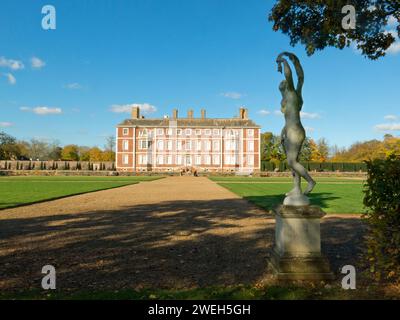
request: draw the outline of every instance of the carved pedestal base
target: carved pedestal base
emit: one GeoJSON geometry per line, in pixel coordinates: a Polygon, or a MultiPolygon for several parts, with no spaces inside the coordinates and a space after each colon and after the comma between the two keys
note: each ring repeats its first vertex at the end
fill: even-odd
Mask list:
{"type": "Polygon", "coordinates": [[[335,278],[330,269],[329,262],[321,253],[320,224],[320,219],[326,214],[317,206],[289,206],[281,205],[274,209],[274,213],[276,218],[275,237],[275,243],[269,259],[269,264],[278,279],[287,280],[329,280],[335,278]]]}

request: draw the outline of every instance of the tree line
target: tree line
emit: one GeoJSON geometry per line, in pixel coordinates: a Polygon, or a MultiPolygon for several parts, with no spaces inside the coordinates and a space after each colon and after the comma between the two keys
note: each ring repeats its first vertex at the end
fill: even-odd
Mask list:
{"type": "MultiPolygon", "coordinates": [[[[326,139],[322,138],[316,141],[310,137],[306,137],[299,158],[300,161],[309,162],[361,162],[367,160],[380,159],[384,159],[391,155],[400,155],[400,137],[395,137],[387,133],[382,140],[372,140],[361,142],[357,142],[346,148],[340,148],[335,145],[330,145],[326,139]]],[[[270,132],[266,132],[261,135],[261,160],[268,161],[278,164],[286,159],[285,153],[281,141],[280,137],[270,132]]]]}
{"type": "Polygon", "coordinates": [[[4,132],[0,132],[0,160],[39,160],[43,161],[50,160],[59,161],[57,160],[74,161],[115,161],[115,137],[113,136],[106,137],[105,144],[103,148],[96,147],[80,146],[73,144],[63,146],[62,147],[58,141],[49,142],[45,140],[37,139],[31,139],[30,141],[18,140],[14,137],[4,132]]]}

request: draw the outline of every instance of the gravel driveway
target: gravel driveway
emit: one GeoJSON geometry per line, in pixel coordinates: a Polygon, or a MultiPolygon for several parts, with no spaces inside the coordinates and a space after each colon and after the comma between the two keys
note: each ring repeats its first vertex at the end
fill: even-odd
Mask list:
{"type": "MultiPolygon", "coordinates": [[[[272,246],[274,227],[272,216],[206,178],[198,177],[169,177],[164,179],[76,196],[17,208],[0,210],[0,292],[40,289],[42,265],[53,264],[57,271],[57,286],[58,290],[108,290],[149,287],[162,288],[190,288],[209,285],[252,284],[263,280],[267,275],[266,263],[267,249],[272,246]]],[[[328,215],[323,221],[322,228],[323,250],[328,256],[335,271],[341,266],[347,264],[357,265],[364,228],[357,215],[328,215]]]]}

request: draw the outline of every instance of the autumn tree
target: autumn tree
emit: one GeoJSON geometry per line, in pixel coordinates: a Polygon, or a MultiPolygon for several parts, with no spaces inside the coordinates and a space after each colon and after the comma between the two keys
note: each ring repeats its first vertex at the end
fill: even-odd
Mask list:
{"type": "MultiPolygon", "coordinates": [[[[303,44],[308,55],[314,54],[316,50],[322,50],[327,47],[333,47],[342,49],[354,43],[364,56],[374,60],[384,56],[386,51],[395,41],[394,35],[386,30],[389,20],[400,22],[400,1],[396,0],[277,0],[269,16],[269,20],[273,22],[273,29],[289,36],[291,45],[303,44]],[[342,21],[346,14],[342,13],[342,8],[347,5],[354,5],[356,12],[356,25],[354,29],[347,30],[343,28],[342,21]]],[[[400,24],[398,24],[396,33],[400,37],[400,24]]]]}
{"type": "Polygon", "coordinates": [[[62,160],[77,161],[79,160],[79,148],[77,145],[71,144],[72,145],[67,145],[63,147],[61,154],[62,158],[62,160]]]}

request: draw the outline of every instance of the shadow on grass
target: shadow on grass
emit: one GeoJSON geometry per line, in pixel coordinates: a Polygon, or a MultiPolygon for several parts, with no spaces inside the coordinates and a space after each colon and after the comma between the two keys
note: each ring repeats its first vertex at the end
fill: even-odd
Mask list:
{"type": "MultiPolygon", "coordinates": [[[[182,289],[237,285],[253,285],[268,275],[266,260],[274,239],[274,220],[272,216],[240,199],[204,201],[172,201],[126,207],[119,210],[102,210],[68,214],[62,213],[46,216],[0,220],[0,253],[2,262],[0,268],[0,292],[31,290],[40,287],[42,267],[47,264],[55,265],[57,272],[57,287],[60,292],[116,290],[152,288],[163,289],[182,289]]],[[[358,218],[329,218],[324,220],[322,227],[323,248],[336,271],[338,267],[347,264],[358,265],[357,255],[362,244],[363,226],[358,218]]]]}
{"type": "MultiPolygon", "coordinates": [[[[276,195],[254,196],[245,196],[244,198],[249,201],[266,210],[270,211],[276,206],[283,203],[284,198],[285,200],[285,195],[278,194],[276,195]]],[[[324,209],[328,207],[329,201],[340,199],[340,197],[334,196],[333,193],[314,193],[310,195],[310,200],[313,205],[316,205],[324,209]]]]}

